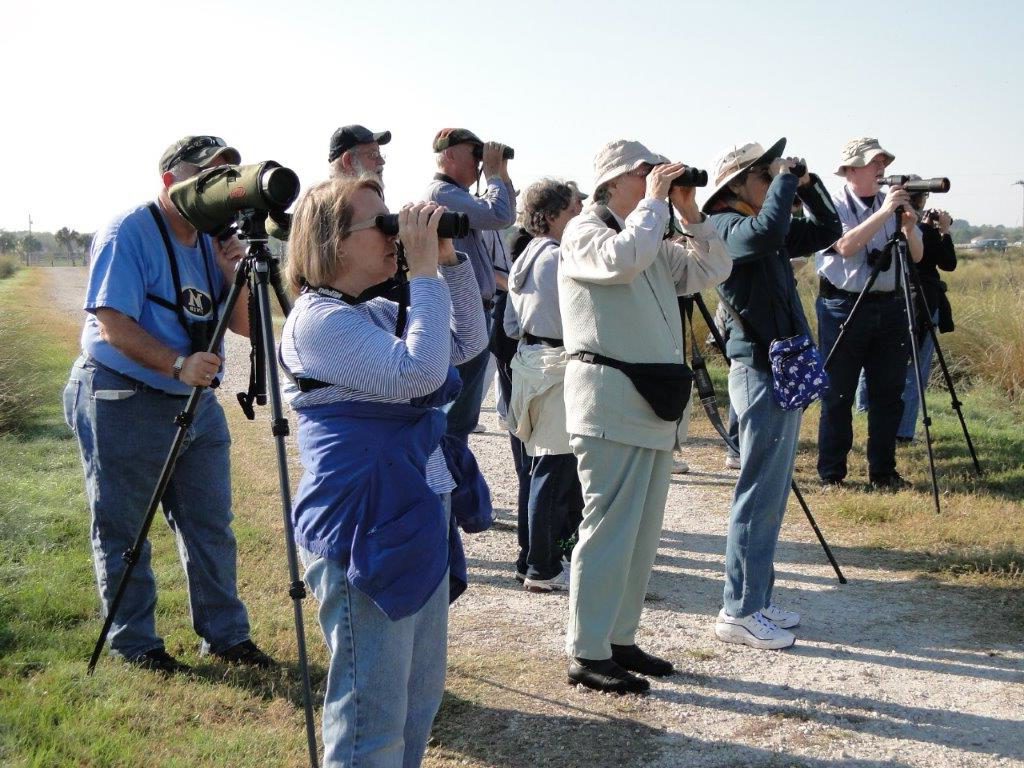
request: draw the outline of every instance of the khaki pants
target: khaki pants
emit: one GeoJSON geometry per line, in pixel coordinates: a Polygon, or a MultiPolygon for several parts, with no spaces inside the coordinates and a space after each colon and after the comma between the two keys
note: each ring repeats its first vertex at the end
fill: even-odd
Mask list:
{"type": "Polygon", "coordinates": [[[566,647],[570,656],[594,660],[611,658],[611,644],[630,645],[634,643],[649,580],[660,539],[672,464],[672,452],[636,447],[600,438],[573,434],[570,442],[577,461],[585,504],[578,542],[573,552],[570,584],[569,613],[566,647]]]}

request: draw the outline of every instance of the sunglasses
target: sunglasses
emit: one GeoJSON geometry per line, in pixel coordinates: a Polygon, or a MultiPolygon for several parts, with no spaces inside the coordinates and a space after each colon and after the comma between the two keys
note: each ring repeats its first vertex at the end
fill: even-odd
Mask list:
{"type": "Polygon", "coordinates": [[[184,157],[196,151],[201,149],[217,147],[222,148],[227,146],[225,140],[219,137],[211,136],[197,136],[178,149],[171,157],[168,161],[166,167],[170,168],[182,161],[184,157]]]}

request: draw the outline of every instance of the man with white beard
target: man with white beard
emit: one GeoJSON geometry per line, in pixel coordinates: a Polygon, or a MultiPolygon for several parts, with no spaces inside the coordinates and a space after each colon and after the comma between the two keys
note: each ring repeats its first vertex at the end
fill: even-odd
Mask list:
{"type": "Polygon", "coordinates": [[[372,132],[361,125],[348,125],[336,129],[331,138],[329,152],[330,174],[331,178],[371,175],[383,184],[382,175],[386,158],[381,154],[380,147],[389,143],[392,137],[390,131],[372,132]]]}

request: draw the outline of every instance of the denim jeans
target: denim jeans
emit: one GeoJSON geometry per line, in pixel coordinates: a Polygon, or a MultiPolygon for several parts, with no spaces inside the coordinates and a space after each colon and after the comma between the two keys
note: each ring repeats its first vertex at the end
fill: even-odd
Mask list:
{"type": "MultiPolygon", "coordinates": [[[[897,430],[897,437],[910,440],[915,437],[920,400],[917,380],[914,371],[912,356],[908,356],[906,377],[902,398],[904,406],[903,414],[897,430]]],[[[931,333],[924,333],[919,345],[919,368],[923,385],[927,388],[930,377],[932,360],[934,353],[934,341],[931,333]]],[[[869,399],[868,399],[866,378],[862,370],[858,386],[857,397],[857,410],[864,412],[868,410],[869,399]]],[[[935,310],[932,320],[933,324],[938,324],[938,311],[935,310]]]]}
{"type": "Polygon", "coordinates": [[[533,579],[551,579],[562,571],[562,550],[558,543],[566,529],[571,509],[579,509],[582,493],[577,472],[576,456],[570,454],[540,455],[534,461],[530,487],[528,510],[529,542],[527,561],[527,576],[533,579]]]}
{"type": "MultiPolygon", "coordinates": [[[[349,583],[345,566],[300,548],[299,552],[306,567],[304,578],[319,603],[318,619],[330,653],[330,658],[323,714],[324,768],[410,768],[420,765],[427,745],[431,726],[443,697],[446,665],[449,582],[445,577],[420,611],[397,621],[390,620],[368,597],[349,583]]],[[[444,494],[445,505],[450,511],[450,495],[444,494]]]]}
{"type": "Polygon", "coordinates": [[[789,492],[797,448],[802,410],[786,411],[777,405],[772,394],[771,372],[758,370],[734,361],[729,371],[729,395],[738,417],[741,469],[734,492],[725,553],[725,583],[723,600],[726,613],[739,619],[765,608],[771,601],[774,578],[774,555],[789,492]]]}
{"type": "MultiPolygon", "coordinates": [[[[479,421],[480,411],[486,385],[486,373],[491,352],[486,348],[475,357],[456,367],[462,380],[462,390],[447,413],[447,434],[465,442],[479,421]]],[[[489,330],[492,322],[489,314],[484,313],[489,330]]]]}
{"type": "Polygon", "coordinates": [[[528,569],[527,563],[530,545],[529,530],[529,507],[532,465],[534,460],[526,451],[525,444],[510,432],[509,437],[514,466],[517,477],[517,506],[516,510],[517,540],[519,551],[516,563],[517,573],[526,574],[528,569]]]}
{"type": "MultiPolygon", "coordinates": [[[[92,517],[91,532],[94,565],[104,616],[126,568],[121,555],[133,545],[177,428],[173,422],[187,401],[140,388],[130,380],[98,367],[83,357],[76,361],[63,396],[65,419],[78,439],[85,476],[85,486],[92,517]]],[[[203,392],[162,500],[163,513],[176,538],[180,558],[185,570],[193,628],[204,640],[203,649],[219,653],[250,638],[247,612],[236,591],[236,543],[231,529],[230,438],[224,414],[212,390],[203,392]]],[[[151,546],[145,541],[108,635],[111,651],[128,659],[164,646],[155,628],[156,584],[150,563],[151,546]]]]}
{"type": "MultiPolygon", "coordinates": [[[[907,322],[901,296],[882,299],[868,298],[862,305],[852,323],[848,324],[842,343],[829,366],[830,386],[822,398],[818,438],[818,474],[824,480],[843,480],[847,474],[847,456],[853,444],[852,407],[860,370],[864,368],[869,396],[867,458],[870,478],[884,476],[895,472],[895,437],[903,411],[902,393],[905,379],[908,350],[907,322]]],[[[840,325],[846,321],[854,302],[846,297],[825,299],[819,296],[817,302],[820,347],[827,355],[838,337],[840,325]]]]}

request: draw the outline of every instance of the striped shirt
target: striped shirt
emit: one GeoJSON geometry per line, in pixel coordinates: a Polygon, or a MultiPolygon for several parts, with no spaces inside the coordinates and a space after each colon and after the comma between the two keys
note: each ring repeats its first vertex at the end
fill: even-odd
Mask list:
{"type": "MultiPolygon", "coordinates": [[[[450,364],[459,364],[479,354],[487,346],[487,332],[472,264],[460,253],[460,264],[439,268],[444,279],[417,277],[410,280],[410,304],[403,338],[394,335],[399,305],[382,297],[354,305],[312,292],[304,293],[296,301],[284,327],[281,344],[281,356],[292,374],[333,384],[303,394],[291,381],[285,386],[284,397],[297,412],[306,407],[344,401],[403,403],[432,393],[444,383],[450,364]],[[437,332],[447,327],[448,333],[437,332]]],[[[437,494],[451,491],[454,484],[439,447],[430,457],[427,467],[427,482],[437,494]]]]}

